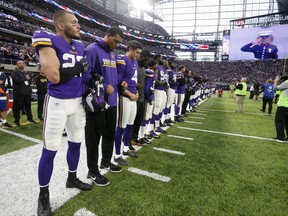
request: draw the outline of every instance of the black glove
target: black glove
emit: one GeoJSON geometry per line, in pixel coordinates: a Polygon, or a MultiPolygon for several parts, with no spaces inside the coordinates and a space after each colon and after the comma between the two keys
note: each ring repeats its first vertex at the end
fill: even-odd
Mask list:
{"type": "Polygon", "coordinates": [[[169,89],[170,87],[169,83],[165,82],[164,85],[165,89],[169,89]]]}
{"type": "Polygon", "coordinates": [[[83,72],[87,71],[89,67],[89,65],[86,59],[86,57],[84,57],[77,63],[79,63],[83,70],[83,72]]]}
{"type": "Polygon", "coordinates": [[[149,89],[148,94],[150,96],[154,94],[154,90],[149,89]]]}

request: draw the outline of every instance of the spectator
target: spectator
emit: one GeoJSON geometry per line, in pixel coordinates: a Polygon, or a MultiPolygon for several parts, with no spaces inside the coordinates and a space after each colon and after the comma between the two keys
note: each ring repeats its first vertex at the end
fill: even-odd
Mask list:
{"type": "Polygon", "coordinates": [[[272,79],[268,79],[266,83],[266,84],[263,85],[261,89],[261,92],[263,92],[263,102],[261,111],[264,113],[265,113],[267,102],[269,107],[268,111],[268,115],[271,115],[272,111],[272,106],[274,95],[274,90],[273,81],[272,79]]]}

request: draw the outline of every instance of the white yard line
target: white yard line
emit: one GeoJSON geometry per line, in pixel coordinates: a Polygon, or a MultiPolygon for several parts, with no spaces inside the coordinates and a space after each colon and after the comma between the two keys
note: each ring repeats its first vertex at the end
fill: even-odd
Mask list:
{"type": "MultiPolygon", "coordinates": [[[[218,112],[234,113],[236,114],[235,111],[225,110],[210,109],[208,108],[202,108],[200,109],[206,110],[218,112]]],[[[246,112],[244,107],[244,110],[241,114],[240,112],[240,116],[242,114],[250,114],[257,115],[268,116],[268,115],[259,111],[258,113],[254,112],[246,112]]],[[[274,116],[273,114],[272,116],[274,116]]]]}
{"type": "Polygon", "coordinates": [[[204,113],[210,112],[207,110],[208,111],[204,110],[197,110],[197,112],[204,113]]]}
{"type": "Polygon", "coordinates": [[[237,136],[239,137],[250,138],[264,140],[274,141],[274,139],[270,138],[259,137],[257,136],[252,136],[240,134],[230,133],[224,132],[214,131],[199,129],[195,128],[179,127],[177,128],[188,130],[198,131],[207,133],[211,133],[224,135],[237,136]]]}
{"type": "Polygon", "coordinates": [[[91,212],[85,208],[81,208],[81,209],[76,212],[75,212],[74,216],[97,216],[97,215],[91,212]]]}
{"type": "MultiPolygon", "coordinates": [[[[38,165],[42,150],[42,144],[32,146],[0,156],[0,174],[1,178],[0,191],[0,211],[0,215],[27,215],[34,216],[37,212],[37,201],[39,193],[38,178],[38,165]]],[[[50,199],[52,210],[53,211],[66,203],[70,199],[81,192],[77,189],[67,189],[65,185],[67,177],[67,164],[66,160],[67,144],[66,138],[63,139],[54,161],[54,169],[49,188],[50,192],[50,199]]],[[[85,142],[81,146],[81,155],[78,167],[77,175],[85,182],[92,182],[86,179],[88,170],[87,167],[85,142]]],[[[40,141],[35,139],[36,142],[40,141]]]]}
{"type": "Polygon", "coordinates": [[[159,148],[155,147],[152,149],[156,150],[169,153],[174,154],[181,155],[185,155],[185,153],[177,151],[167,149],[163,148],[159,148]]]}
{"type": "Polygon", "coordinates": [[[128,171],[141,175],[149,177],[154,179],[157,180],[164,182],[168,182],[172,179],[169,177],[163,176],[156,173],[153,173],[143,170],[131,167],[127,169],[129,170],[128,171]]]}
{"type": "Polygon", "coordinates": [[[188,118],[195,119],[204,119],[206,118],[200,117],[196,117],[188,116],[188,118]]]}
{"type": "Polygon", "coordinates": [[[208,114],[195,112],[194,111],[193,115],[197,115],[206,116],[208,114]]]}
{"type": "Polygon", "coordinates": [[[177,139],[191,140],[191,141],[195,139],[187,137],[172,135],[167,135],[168,137],[179,138],[177,139]]]}
{"type": "Polygon", "coordinates": [[[198,124],[204,124],[202,122],[188,121],[185,120],[184,123],[198,124]]]}
{"type": "Polygon", "coordinates": [[[8,130],[1,128],[0,127],[0,131],[4,132],[5,133],[19,137],[33,142],[37,143],[41,143],[44,141],[34,138],[18,133],[8,130]]]}

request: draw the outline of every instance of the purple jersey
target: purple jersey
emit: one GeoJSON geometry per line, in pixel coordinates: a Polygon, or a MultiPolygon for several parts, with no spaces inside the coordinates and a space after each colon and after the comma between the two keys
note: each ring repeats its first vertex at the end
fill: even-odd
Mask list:
{"type": "Polygon", "coordinates": [[[185,94],[185,79],[184,74],[180,71],[179,71],[175,74],[177,74],[177,77],[178,85],[175,92],[179,94],[185,94]]]}
{"type": "Polygon", "coordinates": [[[169,82],[170,88],[174,89],[174,91],[177,87],[177,76],[175,72],[170,68],[168,69],[167,70],[169,78],[169,82]]]}
{"type": "Polygon", "coordinates": [[[152,102],[154,99],[154,92],[156,76],[153,70],[149,69],[146,69],[145,72],[145,78],[146,76],[145,80],[144,95],[146,100],[150,102],[152,102]]]}
{"type": "MultiPolygon", "coordinates": [[[[157,79],[162,82],[167,82],[168,84],[168,73],[161,65],[157,65],[158,75],[157,79]]],[[[164,85],[160,85],[162,86],[155,86],[155,89],[161,90],[165,90],[165,89],[164,85]]]]}
{"type": "Polygon", "coordinates": [[[133,59],[131,59],[125,55],[118,55],[116,61],[118,76],[119,81],[126,81],[128,85],[128,86],[127,90],[134,94],[138,93],[137,92],[137,81],[138,81],[137,77],[138,73],[137,71],[138,67],[138,63],[137,60],[133,59]]]}
{"type": "Polygon", "coordinates": [[[92,78],[91,74],[97,73],[103,76],[104,80],[104,88],[106,93],[108,84],[114,88],[114,92],[108,96],[108,100],[107,102],[111,107],[117,106],[117,101],[118,85],[119,83],[117,74],[116,61],[116,57],[114,53],[100,37],[97,40],[86,47],[85,52],[86,59],[89,64],[89,69],[83,73],[83,80],[86,85],[90,85],[89,84],[92,78]]]}
{"type": "MultiPolygon", "coordinates": [[[[84,46],[82,42],[78,40],[72,40],[71,44],[67,43],[62,37],[53,33],[48,32],[44,31],[35,31],[33,35],[32,41],[32,45],[36,48],[36,51],[39,55],[39,49],[42,47],[50,47],[54,49],[60,62],[60,68],[72,67],[83,58],[84,52],[84,46]]],[[[83,96],[83,91],[82,78],[75,76],[75,77],[65,82],[57,83],[59,84],[54,84],[48,81],[47,85],[48,87],[48,94],[51,96],[62,99],[75,98],[83,96]]]]}

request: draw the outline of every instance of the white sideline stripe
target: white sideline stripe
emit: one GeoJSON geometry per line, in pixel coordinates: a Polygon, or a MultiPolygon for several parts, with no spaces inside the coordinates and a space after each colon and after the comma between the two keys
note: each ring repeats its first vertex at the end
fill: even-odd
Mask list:
{"type": "Polygon", "coordinates": [[[197,110],[197,112],[204,113],[210,112],[207,110],[197,110]]]}
{"type": "Polygon", "coordinates": [[[40,140],[39,140],[35,138],[34,138],[18,133],[8,130],[0,128],[0,132],[1,131],[5,133],[13,135],[27,140],[37,143],[41,143],[44,141],[40,140]]]}
{"type": "Polygon", "coordinates": [[[188,116],[188,118],[195,119],[204,119],[206,118],[200,117],[196,117],[188,116]]]}
{"type": "Polygon", "coordinates": [[[198,124],[204,124],[202,122],[198,122],[190,121],[184,121],[184,123],[187,122],[185,123],[198,124]]]}
{"type": "Polygon", "coordinates": [[[259,137],[255,136],[250,136],[241,134],[237,134],[224,132],[213,131],[200,129],[192,128],[183,127],[179,127],[177,128],[188,130],[198,131],[203,132],[210,133],[219,134],[226,135],[235,136],[249,138],[264,140],[274,141],[274,139],[270,138],[259,137]]]}
{"type": "Polygon", "coordinates": [[[180,139],[191,140],[191,141],[195,139],[187,137],[172,135],[168,135],[166,136],[180,139]]]}
{"type": "Polygon", "coordinates": [[[89,211],[85,208],[82,208],[80,209],[76,212],[75,212],[74,216],[97,216],[97,215],[89,211]]]}
{"type": "Polygon", "coordinates": [[[153,173],[143,170],[131,167],[127,169],[129,170],[128,171],[141,175],[143,175],[154,179],[157,180],[164,182],[168,182],[172,179],[169,177],[164,176],[154,173],[153,173]]]}
{"type": "Polygon", "coordinates": [[[208,115],[204,113],[200,113],[194,112],[193,115],[200,115],[205,116],[208,115]]]}
{"type": "MultiPolygon", "coordinates": [[[[210,109],[206,108],[202,108],[203,110],[207,110],[212,111],[219,112],[234,113],[236,112],[234,111],[224,110],[210,109]]],[[[243,113],[240,114],[247,114],[260,115],[265,116],[268,114],[262,113],[250,112],[246,112],[245,109],[243,113]]]]}
{"type": "Polygon", "coordinates": [[[166,152],[169,153],[181,155],[185,155],[185,153],[177,151],[167,149],[163,148],[159,148],[155,147],[153,149],[160,151],[166,152]]]}
{"type": "MultiPolygon", "coordinates": [[[[0,191],[0,197],[4,198],[0,200],[0,215],[6,216],[19,215],[37,215],[37,200],[39,195],[38,172],[37,174],[39,160],[42,152],[43,145],[39,145],[35,145],[19,150],[8,153],[0,156],[0,174],[1,178],[0,191]],[[19,173],[21,174],[19,178],[19,173]]],[[[54,168],[52,177],[49,185],[50,195],[50,203],[53,211],[64,205],[70,199],[80,193],[80,190],[73,188],[66,189],[65,183],[67,178],[67,164],[66,160],[67,146],[67,138],[62,138],[62,141],[54,161],[54,168]]],[[[85,142],[82,142],[81,147],[81,154],[78,166],[77,173],[78,177],[85,182],[90,183],[92,181],[87,179],[87,172],[86,149],[85,142]]]]}

